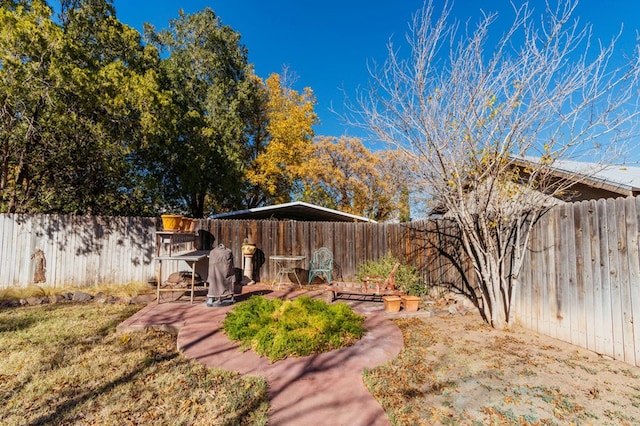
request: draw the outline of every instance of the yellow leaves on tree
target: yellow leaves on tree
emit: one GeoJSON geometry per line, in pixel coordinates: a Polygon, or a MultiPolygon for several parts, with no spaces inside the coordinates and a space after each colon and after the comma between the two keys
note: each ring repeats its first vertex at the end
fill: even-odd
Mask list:
{"type": "Polygon", "coordinates": [[[371,153],[358,139],[343,137],[339,139],[331,137],[320,137],[315,140],[313,159],[306,163],[304,169],[304,199],[317,204],[377,220],[385,220],[398,210],[400,194],[406,183],[405,174],[401,168],[393,166],[398,163],[385,151],[371,153]]]}
{"type": "Polygon", "coordinates": [[[261,187],[264,192],[276,202],[288,201],[293,184],[301,175],[301,167],[307,160],[312,152],[313,125],[319,121],[314,111],[315,99],[311,88],[306,88],[300,93],[284,85],[279,74],[272,74],[265,82],[266,89],[268,94],[267,111],[269,141],[264,151],[258,154],[254,164],[247,173],[247,177],[252,184],[261,187]]]}

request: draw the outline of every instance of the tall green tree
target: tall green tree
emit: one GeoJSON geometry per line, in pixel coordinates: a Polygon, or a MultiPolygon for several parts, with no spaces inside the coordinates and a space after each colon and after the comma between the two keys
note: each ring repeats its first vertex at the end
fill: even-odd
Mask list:
{"type": "Polygon", "coordinates": [[[50,65],[62,46],[62,30],[50,20],[51,10],[44,2],[36,1],[29,5],[4,2],[0,11],[0,140],[2,152],[0,167],[0,210],[6,212],[29,211],[36,202],[32,199],[41,189],[37,184],[43,160],[39,152],[39,145],[43,135],[39,125],[53,96],[48,76],[50,65]]]}
{"type": "Polygon", "coordinates": [[[248,63],[246,48],[240,42],[240,35],[230,27],[223,25],[212,9],[207,9],[188,16],[181,10],[177,19],[170,21],[168,29],[159,31],[147,24],[145,34],[149,41],[164,53],[165,57],[161,63],[163,88],[171,91],[173,110],[170,120],[172,126],[166,136],[167,142],[156,154],[157,161],[152,171],[162,183],[164,202],[167,207],[183,211],[197,217],[217,211],[238,206],[242,197],[243,152],[248,121],[247,114],[250,109],[247,105],[255,88],[251,78],[252,70],[248,63]]]}
{"type": "Polygon", "coordinates": [[[263,80],[256,75],[252,75],[250,79],[253,86],[248,101],[245,106],[246,108],[247,126],[245,130],[244,145],[244,151],[242,154],[242,162],[244,166],[243,176],[245,177],[244,182],[242,208],[254,208],[265,204],[269,198],[259,181],[249,178],[248,175],[256,173],[257,164],[257,160],[266,150],[270,140],[269,127],[269,92],[263,80]]]}
{"type": "Polygon", "coordinates": [[[75,131],[62,133],[58,138],[73,152],[82,153],[81,157],[67,160],[72,167],[64,169],[65,173],[53,177],[56,187],[67,186],[81,197],[83,211],[98,212],[114,214],[152,213],[154,204],[153,194],[144,183],[146,178],[138,157],[139,147],[144,135],[143,120],[150,114],[162,95],[158,93],[157,72],[159,61],[157,50],[151,46],[143,46],[139,32],[119,22],[110,1],[94,0],[76,0],[69,8],[63,21],[66,42],[56,82],[59,86],[60,108],[57,112],[61,117],[60,124],[75,131]],[[76,114],[67,114],[70,109],[76,114]]]}
{"type": "Polygon", "coordinates": [[[143,121],[147,120],[159,98],[155,72],[159,58],[154,48],[142,46],[140,34],[117,20],[111,2],[100,0],[79,0],[67,5],[60,25],[52,20],[52,11],[43,1],[22,2],[18,5],[5,3],[0,11],[0,71],[2,110],[0,114],[2,157],[0,187],[2,211],[124,215],[150,213],[154,197],[140,182],[148,177],[136,164],[137,148],[143,138],[143,121]]]}

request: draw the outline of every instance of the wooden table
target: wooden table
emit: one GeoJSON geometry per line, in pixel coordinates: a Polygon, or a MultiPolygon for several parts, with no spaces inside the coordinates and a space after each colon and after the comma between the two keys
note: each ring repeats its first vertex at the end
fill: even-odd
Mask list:
{"type": "Polygon", "coordinates": [[[156,256],[155,260],[159,263],[158,267],[157,288],[157,303],[160,303],[160,292],[169,291],[175,292],[181,290],[174,288],[161,288],[163,283],[162,278],[162,261],[183,261],[187,263],[191,269],[190,301],[192,305],[194,300],[195,278],[196,273],[195,268],[196,264],[201,260],[207,258],[210,252],[209,250],[197,250],[195,251],[189,252],[177,255],[168,255],[156,256]]]}
{"type": "Polygon", "coordinates": [[[303,262],[306,258],[306,256],[278,255],[274,255],[270,256],[270,260],[274,263],[276,274],[276,278],[273,283],[274,286],[277,281],[279,290],[280,286],[284,281],[285,276],[288,277],[292,272],[299,285],[302,289],[302,285],[298,275],[297,274],[296,267],[299,262],[303,262]]]}

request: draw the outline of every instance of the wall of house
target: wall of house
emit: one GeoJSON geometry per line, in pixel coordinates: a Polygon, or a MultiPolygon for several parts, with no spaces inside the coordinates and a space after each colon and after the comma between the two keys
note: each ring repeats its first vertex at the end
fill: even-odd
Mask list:
{"type": "Polygon", "coordinates": [[[573,202],[577,202],[589,200],[596,200],[601,199],[616,198],[621,197],[621,194],[615,192],[600,188],[598,188],[581,183],[577,183],[569,190],[565,201],[573,202]]]}

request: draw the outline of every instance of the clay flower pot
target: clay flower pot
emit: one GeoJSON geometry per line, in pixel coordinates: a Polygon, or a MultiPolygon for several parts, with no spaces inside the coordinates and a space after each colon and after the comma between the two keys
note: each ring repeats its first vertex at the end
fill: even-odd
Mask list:
{"type": "Polygon", "coordinates": [[[182,221],[181,228],[183,231],[187,231],[187,232],[191,231],[191,229],[193,225],[194,222],[193,219],[185,217],[182,217],[182,221]]]}
{"type": "Polygon", "coordinates": [[[181,229],[182,215],[172,215],[166,214],[161,216],[163,226],[164,231],[177,231],[181,229]]]}
{"type": "Polygon", "coordinates": [[[401,303],[401,298],[397,296],[384,296],[383,299],[385,310],[385,311],[390,312],[398,312],[400,311],[401,303]]]}
{"type": "Polygon", "coordinates": [[[401,297],[403,306],[405,311],[409,312],[413,312],[418,311],[420,297],[416,296],[412,296],[406,295],[401,297]]]}

